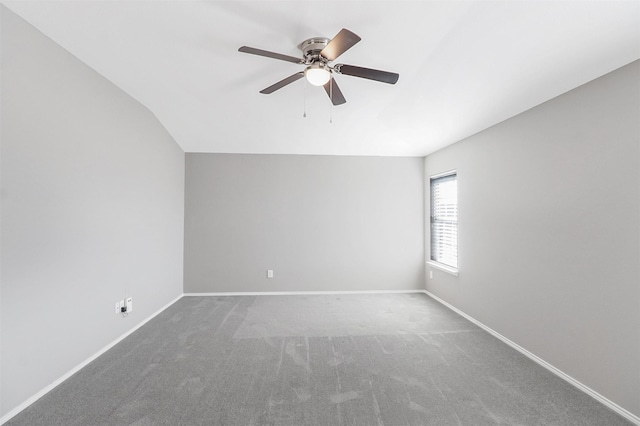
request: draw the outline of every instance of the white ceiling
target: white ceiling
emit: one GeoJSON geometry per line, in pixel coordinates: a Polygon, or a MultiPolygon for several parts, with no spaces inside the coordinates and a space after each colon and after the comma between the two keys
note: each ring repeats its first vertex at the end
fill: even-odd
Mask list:
{"type": "Polygon", "coordinates": [[[2,3],[151,110],[186,152],[314,154],[343,155],[423,156],[471,135],[626,64],[640,58],[640,1],[195,1],[7,1],[2,3]],[[333,37],[344,26],[362,37],[362,41],[334,62],[399,72],[400,78],[396,86],[343,75],[335,77],[348,103],[332,108],[325,91],[300,80],[268,96],[258,91],[304,68],[300,65],[237,52],[242,44],[299,57],[298,43],[313,36],[333,37]],[[307,117],[303,118],[305,102],[307,117]]]}

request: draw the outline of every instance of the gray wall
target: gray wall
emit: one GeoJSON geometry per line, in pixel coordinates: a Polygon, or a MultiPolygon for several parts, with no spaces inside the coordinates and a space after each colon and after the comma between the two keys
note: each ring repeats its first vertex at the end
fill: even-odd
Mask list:
{"type": "Polygon", "coordinates": [[[5,414],[111,342],[182,293],[184,170],[184,153],[149,111],[5,8],[0,6],[2,47],[1,107],[2,111],[1,150],[2,208],[1,237],[1,415],[5,414]],[[126,318],[115,314],[114,303],[126,295],[134,297],[134,311],[126,318]]]}
{"type": "Polygon", "coordinates": [[[354,290],[391,290],[424,288],[423,213],[423,158],[336,157],[281,155],[186,154],[185,221],[185,292],[285,291],[354,290]],[[274,269],[274,279],[266,279],[266,269],[274,269]]]}
{"type": "Polygon", "coordinates": [[[459,199],[459,278],[433,268],[434,279],[427,279],[428,290],[636,415],[640,415],[640,122],[640,62],[635,62],[425,158],[426,177],[451,169],[458,169],[459,199]]]}

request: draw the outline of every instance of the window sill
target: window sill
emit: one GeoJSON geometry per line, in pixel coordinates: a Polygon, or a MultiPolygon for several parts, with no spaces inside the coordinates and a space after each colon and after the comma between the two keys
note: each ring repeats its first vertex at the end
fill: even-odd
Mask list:
{"type": "Polygon", "coordinates": [[[448,273],[455,276],[458,276],[458,269],[445,265],[444,264],[432,261],[427,261],[426,264],[432,267],[448,273]]]}

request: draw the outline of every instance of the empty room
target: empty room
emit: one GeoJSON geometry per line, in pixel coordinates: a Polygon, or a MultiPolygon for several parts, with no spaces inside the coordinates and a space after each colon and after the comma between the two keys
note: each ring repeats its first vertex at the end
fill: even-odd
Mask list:
{"type": "Polygon", "coordinates": [[[0,0],[0,425],[640,425],[640,1],[278,1],[0,0]]]}

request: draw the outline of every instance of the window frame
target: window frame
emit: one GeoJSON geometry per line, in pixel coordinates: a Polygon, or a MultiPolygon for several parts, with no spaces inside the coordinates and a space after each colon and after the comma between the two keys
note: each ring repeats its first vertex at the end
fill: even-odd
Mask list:
{"type": "Polygon", "coordinates": [[[431,266],[449,273],[458,277],[458,257],[459,249],[458,244],[459,240],[458,235],[459,222],[458,215],[459,200],[457,188],[458,182],[458,170],[449,170],[449,171],[433,175],[429,177],[429,203],[430,201],[429,210],[429,260],[426,262],[431,266]],[[456,187],[455,207],[456,211],[455,230],[455,252],[456,265],[454,266],[434,259],[434,235],[433,226],[435,221],[437,221],[434,216],[434,183],[440,180],[454,176],[456,187]]]}

